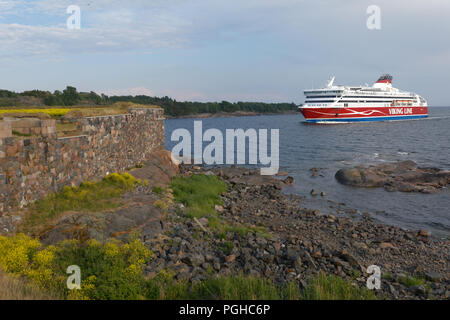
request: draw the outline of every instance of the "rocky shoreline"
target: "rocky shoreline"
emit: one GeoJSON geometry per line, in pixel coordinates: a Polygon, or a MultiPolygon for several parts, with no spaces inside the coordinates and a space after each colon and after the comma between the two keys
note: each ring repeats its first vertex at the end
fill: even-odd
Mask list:
{"type": "Polygon", "coordinates": [[[207,228],[207,219],[192,220],[183,218],[185,207],[175,204],[174,208],[170,209],[165,221],[168,231],[167,235],[146,241],[156,255],[146,269],[150,277],[163,269],[173,269],[177,278],[193,281],[205,279],[210,273],[225,275],[241,273],[269,278],[281,283],[292,280],[298,280],[302,286],[306,286],[308,279],[321,270],[328,274],[334,274],[353,281],[356,286],[364,286],[369,275],[365,272],[370,264],[380,266],[382,274],[381,289],[376,292],[379,297],[391,299],[450,299],[450,276],[448,268],[450,243],[437,240],[425,231],[406,231],[399,228],[375,223],[368,217],[357,219],[322,214],[302,207],[302,199],[297,196],[287,196],[280,193],[285,182],[271,177],[260,176],[258,171],[239,168],[216,168],[208,170],[200,168],[183,167],[180,174],[186,176],[197,173],[215,174],[229,184],[230,190],[222,195],[224,206],[215,208],[225,222],[263,228],[268,234],[251,233],[247,235],[229,234],[230,239],[221,239],[207,228]],[[418,284],[408,282],[413,276],[422,279],[418,284]]]}

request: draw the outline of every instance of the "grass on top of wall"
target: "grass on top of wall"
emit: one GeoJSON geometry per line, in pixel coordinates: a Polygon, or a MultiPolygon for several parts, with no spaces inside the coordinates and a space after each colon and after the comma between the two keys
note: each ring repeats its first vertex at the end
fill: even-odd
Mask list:
{"type": "Polygon", "coordinates": [[[68,211],[84,211],[95,212],[118,207],[122,204],[117,198],[127,191],[133,190],[136,186],[142,184],[144,185],[148,182],[137,179],[128,173],[113,173],[108,175],[98,182],[83,182],[77,187],[65,186],[60,192],[51,194],[44,198],[37,201],[30,205],[28,214],[25,218],[23,227],[25,232],[30,232],[36,226],[41,226],[58,216],[63,212],[68,211]]]}
{"type": "Polygon", "coordinates": [[[67,114],[72,109],[70,108],[54,107],[56,108],[41,108],[43,109],[35,108],[18,108],[4,109],[0,109],[0,114],[13,116],[18,114],[27,115],[31,116],[39,114],[45,114],[50,116],[54,118],[58,118],[63,116],[67,114]]]}
{"type": "Polygon", "coordinates": [[[0,119],[6,116],[23,118],[30,117],[37,117],[42,119],[51,118],[59,119],[64,116],[70,118],[78,118],[96,116],[101,116],[125,114],[128,113],[130,108],[160,108],[159,106],[153,105],[146,105],[136,104],[129,102],[118,102],[111,105],[103,106],[85,106],[61,107],[59,106],[42,108],[36,107],[29,108],[25,107],[7,107],[0,108],[0,119]]]}

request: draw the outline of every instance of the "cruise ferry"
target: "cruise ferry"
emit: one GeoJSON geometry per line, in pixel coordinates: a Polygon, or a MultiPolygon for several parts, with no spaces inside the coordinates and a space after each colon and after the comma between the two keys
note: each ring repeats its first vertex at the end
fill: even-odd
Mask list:
{"type": "Polygon", "coordinates": [[[332,77],[325,88],[304,91],[306,98],[305,103],[299,107],[299,111],[304,115],[306,122],[321,123],[350,122],[369,121],[380,121],[403,120],[424,118],[428,116],[428,109],[427,102],[424,98],[417,94],[400,90],[392,87],[392,75],[385,74],[380,77],[373,86],[343,86],[334,84],[335,77],[332,77]]]}

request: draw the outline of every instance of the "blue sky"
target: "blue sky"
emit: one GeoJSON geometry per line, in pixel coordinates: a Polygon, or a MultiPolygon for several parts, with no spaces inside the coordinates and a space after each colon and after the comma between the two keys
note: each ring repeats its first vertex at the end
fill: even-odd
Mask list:
{"type": "Polygon", "coordinates": [[[108,0],[0,0],[0,88],[18,91],[33,89],[53,90],[72,85],[83,91],[92,90],[109,94],[144,94],[162,96],[166,95],[182,100],[215,101],[227,100],[232,101],[303,102],[302,90],[323,85],[331,75],[335,75],[338,84],[372,84],[381,73],[391,73],[394,77],[394,86],[421,94],[428,99],[431,105],[450,105],[448,90],[450,83],[450,0],[228,0],[108,0]],[[369,5],[378,5],[381,10],[381,30],[370,30],[365,26],[368,15],[365,11],[369,5]],[[67,30],[67,7],[73,4],[81,7],[81,30],[67,30]]]}

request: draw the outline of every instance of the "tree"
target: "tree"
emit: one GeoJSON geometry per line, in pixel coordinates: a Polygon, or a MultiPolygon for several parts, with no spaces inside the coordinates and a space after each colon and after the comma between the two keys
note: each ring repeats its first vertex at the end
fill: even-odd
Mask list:
{"type": "Polygon", "coordinates": [[[72,106],[76,104],[80,101],[80,97],[75,87],[67,86],[65,90],[63,91],[62,98],[64,105],[68,106],[72,106]]]}

